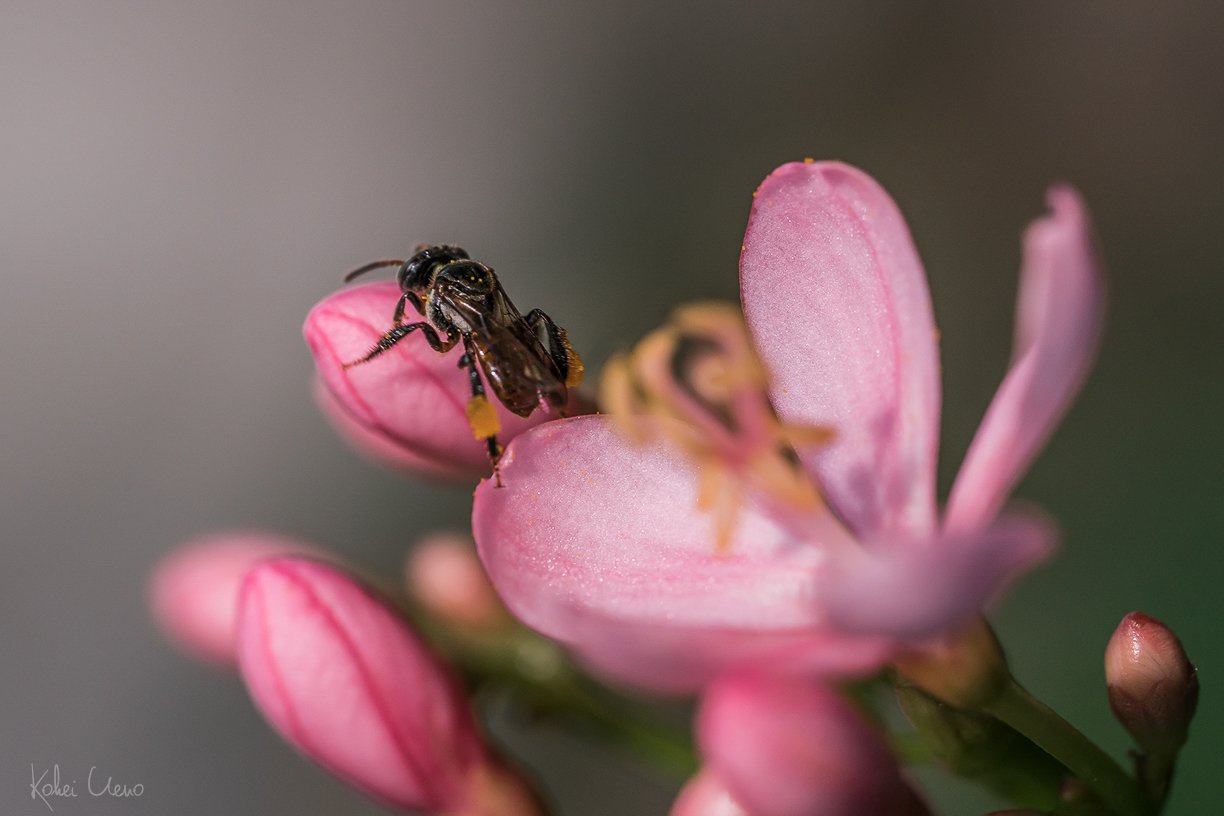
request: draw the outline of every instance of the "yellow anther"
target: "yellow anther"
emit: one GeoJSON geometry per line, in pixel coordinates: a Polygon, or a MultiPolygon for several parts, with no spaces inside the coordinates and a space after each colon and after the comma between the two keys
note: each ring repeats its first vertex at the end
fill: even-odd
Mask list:
{"type": "Polygon", "coordinates": [[[644,407],[637,392],[637,388],[631,376],[625,356],[618,354],[606,361],[602,369],[599,392],[603,407],[621,431],[633,442],[641,443],[647,440],[636,417],[644,412],[644,407]]]}
{"type": "Polygon", "coordinates": [[[466,414],[475,439],[482,440],[495,436],[500,432],[500,422],[494,408],[484,395],[473,395],[466,405],[466,414]]]}

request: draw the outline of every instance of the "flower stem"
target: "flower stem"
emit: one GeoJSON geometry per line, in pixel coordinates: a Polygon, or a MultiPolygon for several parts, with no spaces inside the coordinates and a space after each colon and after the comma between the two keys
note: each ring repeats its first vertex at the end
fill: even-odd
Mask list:
{"type": "Polygon", "coordinates": [[[685,779],[696,771],[698,764],[694,748],[688,732],[677,729],[648,716],[640,708],[593,685],[582,676],[571,674],[564,682],[553,686],[554,698],[552,702],[586,729],[604,737],[654,765],[685,779]]]}
{"type": "Polygon", "coordinates": [[[511,696],[532,713],[614,745],[683,780],[696,771],[698,763],[689,731],[663,721],[646,707],[596,685],[566,658],[558,645],[513,623],[499,631],[482,633],[455,629],[402,601],[400,607],[441,652],[449,658],[472,685],[496,689],[511,696]]]}
{"type": "Polygon", "coordinates": [[[1156,811],[1135,781],[1112,758],[1055,712],[1030,694],[1012,679],[983,710],[1020,732],[1064,765],[1087,785],[1117,816],[1152,816],[1156,811]]]}

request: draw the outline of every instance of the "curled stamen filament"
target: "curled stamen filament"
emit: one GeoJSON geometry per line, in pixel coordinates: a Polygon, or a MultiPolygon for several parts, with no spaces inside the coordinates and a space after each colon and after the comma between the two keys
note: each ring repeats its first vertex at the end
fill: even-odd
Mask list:
{"type": "Polygon", "coordinates": [[[728,552],[743,502],[751,490],[787,514],[816,512],[821,506],[818,490],[799,463],[795,450],[829,442],[834,432],[828,427],[785,424],[779,420],[768,398],[769,374],[754,350],[738,309],[729,304],[699,303],[679,308],[668,323],[648,335],[630,353],[613,358],[605,367],[600,392],[603,407],[629,439],[640,444],[660,437],[675,445],[694,460],[699,472],[697,507],[713,515],[717,552],[728,552]]]}

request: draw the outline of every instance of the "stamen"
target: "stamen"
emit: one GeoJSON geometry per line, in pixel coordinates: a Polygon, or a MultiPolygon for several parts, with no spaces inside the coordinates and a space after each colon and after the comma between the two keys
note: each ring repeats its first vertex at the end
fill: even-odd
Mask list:
{"type": "Polygon", "coordinates": [[[713,514],[717,552],[727,552],[747,490],[753,490],[788,513],[816,511],[821,505],[818,490],[802,467],[795,450],[827,443],[835,433],[828,427],[782,424],[768,399],[769,374],[754,349],[738,309],[730,304],[700,303],[678,308],[667,325],[648,334],[630,354],[616,356],[605,366],[600,389],[602,407],[630,439],[639,443],[662,437],[696,460],[699,476],[697,507],[713,514]]]}

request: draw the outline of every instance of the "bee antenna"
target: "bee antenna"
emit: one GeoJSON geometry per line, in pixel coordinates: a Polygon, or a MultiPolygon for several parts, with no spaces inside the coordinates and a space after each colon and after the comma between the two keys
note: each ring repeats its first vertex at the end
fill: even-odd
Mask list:
{"type": "Polygon", "coordinates": [[[402,265],[405,261],[394,259],[387,259],[369,263],[351,271],[344,276],[344,282],[346,283],[367,272],[385,267],[402,265]]]}

